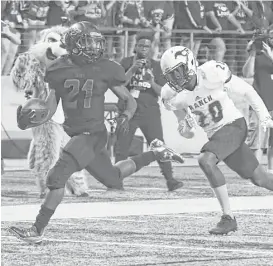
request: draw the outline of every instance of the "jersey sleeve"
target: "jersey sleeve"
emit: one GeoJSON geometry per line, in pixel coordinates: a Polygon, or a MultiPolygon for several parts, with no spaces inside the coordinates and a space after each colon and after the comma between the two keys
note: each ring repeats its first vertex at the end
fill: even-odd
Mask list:
{"type": "Polygon", "coordinates": [[[55,92],[57,104],[59,103],[61,97],[60,93],[61,83],[61,79],[58,79],[56,73],[57,72],[49,71],[50,72],[46,72],[45,78],[45,82],[47,82],[50,90],[55,90],[55,92]]]}
{"type": "Polygon", "coordinates": [[[201,71],[202,71],[203,79],[205,85],[207,89],[216,89],[220,87],[220,85],[227,83],[231,80],[232,74],[227,64],[213,60],[206,63],[200,67],[201,71]]]}
{"type": "Polygon", "coordinates": [[[162,87],[161,92],[161,101],[163,105],[164,108],[170,111],[172,111],[186,109],[187,107],[184,101],[183,93],[178,93],[171,89],[169,85],[167,84],[166,84],[162,87]]]}
{"type": "Polygon", "coordinates": [[[59,86],[58,84],[59,82],[56,75],[56,72],[52,71],[47,71],[45,76],[45,80],[48,84],[50,88],[51,89],[58,91],[57,90],[59,86]]]}
{"type": "Polygon", "coordinates": [[[112,61],[112,67],[111,65],[112,71],[112,77],[110,79],[109,87],[118,86],[124,84],[126,81],[125,69],[119,63],[112,61]]]}
{"type": "Polygon", "coordinates": [[[264,103],[258,94],[252,86],[242,79],[234,75],[232,75],[232,77],[230,81],[225,87],[225,89],[232,99],[233,98],[237,96],[237,97],[241,97],[245,99],[247,101],[257,114],[259,119],[261,122],[266,120],[266,119],[270,117],[270,115],[264,103]]]}

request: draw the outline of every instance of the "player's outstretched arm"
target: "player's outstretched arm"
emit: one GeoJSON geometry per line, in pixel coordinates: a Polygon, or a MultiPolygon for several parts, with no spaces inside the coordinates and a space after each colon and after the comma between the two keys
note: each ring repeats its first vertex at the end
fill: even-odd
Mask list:
{"type": "Polygon", "coordinates": [[[129,92],[125,86],[121,85],[119,86],[113,86],[111,89],[115,94],[118,98],[124,101],[126,106],[125,109],[122,114],[119,115],[116,119],[117,124],[116,133],[120,132],[126,135],[129,131],[129,121],[133,116],[136,110],[137,106],[137,104],[135,100],[129,92]]]}
{"type": "Polygon", "coordinates": [[[197,124],[194,117],[193,116],[190,112],[189,110],[188,112],[184,109],[180,109],[182,110],[175,110],[173,111],[177,118],[178,122],[178,131],[180,135],[188,139],[190,139],[194,137],[195,133],[194,134],[197,124]]]}
{"type": "Polygon", "coordinates": [[[133,117],[137,108],[137,104],[135,100],[130,93],[126,87],[122,85],[118,85],[120,86],[114,86],[111,88],[110,88],[117,97],[125,102],[126,104],[125,111],[124,109],[123,114],[127,116],[129,120],[133,117]]]}
{"type": "Polygon", "coordinates": [[[44,102],[43,100],[36,98],[32,98],[27,101],[23,106],[20,105],[17,110],[17,123],[19,128],[23,130],[30,128],[39,126],[50,120],[56,111],[58,102],[55,94],[55,90],[50,90],[48,96],[44,102]]]}
{"type": "Polygon", "coordinates": [[[244,97],[257,114],[262,126],[267,127],[273,127],[273,122],[271,116],[266,107],[262,99],[261,98],[252,86],[242,79],[234,75],[232,75],[232,79],[231,80],[228,84],[227,89],[229,93],[233,93],[239,95],[240,97],[244,97]]]}

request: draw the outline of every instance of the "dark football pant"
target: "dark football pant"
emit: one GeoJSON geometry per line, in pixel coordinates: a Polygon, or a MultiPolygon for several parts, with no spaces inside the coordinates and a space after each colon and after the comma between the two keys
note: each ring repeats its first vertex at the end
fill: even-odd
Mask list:
{"type": "MultiPolygon", "coordinates": [[[[115,161],[118,162],[127,159],[129,156],[129,150],[134,136],[137,129],[140,128],[148,143],[149,144],[156,138],[163,141],[163,133],[160,110],[156,107],[157,108],[150,108],[149,112],[146,112],[145,115],[136,115],[130,120],[129,124],[130,126],[128,134],[118,133],[114,151],[115,153],[115,161]]],[[[173,178],[172,171],[172,167],[171,162],[162,162],[158,161],[162,173],[167,180],[173,178]]]]}
{"type": "Polygon", "coordinates": [[[246,122],[244,118],[240,118],[231,123],[224,126],[220,129],[214,133],[207,143],[201,148],[201,153],[206,152],[210,152],[216,155],[219,161],[224,161],[226,165],[234,171],[239,175],[244,178],[251,178],[256,168],[258,167],[259,163],[257,159],[252,151],[245,143],[247,135],[247,127],[246,122]]]}
{"type": "Polygon", "coordinates": [[[47,185],[50,190],[55,189],[64,188],[69,177],[74,173],[83,169],[85,169],[101,183],[110,188],[114,188],[118,189],[122,188],[122,180],[119,169],[112,164],[107,149],[106,151],[107,135],[106,129],[104,132],[95,133],[90,135],[80,135],[72,137],[71,139],[64,148],[63,152],[55,165],[49,172],[47,178],[47,185]]]}

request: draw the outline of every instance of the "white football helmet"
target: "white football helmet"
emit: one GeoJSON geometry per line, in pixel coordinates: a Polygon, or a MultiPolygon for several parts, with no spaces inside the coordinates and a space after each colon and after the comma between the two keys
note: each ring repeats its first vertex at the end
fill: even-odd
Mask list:
{"type": "Polygon", "coordinates": [[[193,53],[191,50],[183,46],[174,46],[165,51],[162,56],[160,61],[161,69],[165,78],[172,89],[178,92],[186,89],[192,91],[196,87],[197,83],[197,62],[193,53]]]}

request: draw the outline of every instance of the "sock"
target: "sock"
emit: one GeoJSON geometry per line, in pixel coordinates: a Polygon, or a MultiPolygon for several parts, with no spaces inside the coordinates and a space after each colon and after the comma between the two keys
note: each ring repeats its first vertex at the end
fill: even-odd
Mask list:
{"type": "Polygon", "coordinates": [[[38,215],[37,214],[36,220],[34,224],[34,225],[37,229],[38,233],[39,233],[47,226],[50,219],[54,213],[55,210],[50,209],[42,205],[38,215]]]}
{"type": "Polygon", "coordinates": [[[135,162],[136,168],[136,172],[145,166],[149,165],[152,162],[156,160],[156,157],[153,151],[143,152],[142,154],[131,157],[129,158],[131,159],[135,162]]]}
{"type": "Polygon", "coordinates": [[[161,172],[164,177],[166,180],[166,181],[175,179],[173,177],[173,172],[171,162],[162,162],[158,161],[159,167],[160,165],[161,172]]]}
{"type": "Polygon", "coordinates": [[[230,205],[229,198],[228,194],[227,187],[226,185],[222,185],[222,186],[214,188],[212,188],[220,204],[223,214],[225,214],[230,215],[233,219],[234,217],[234,216],[231,210],[230,205]]]}

